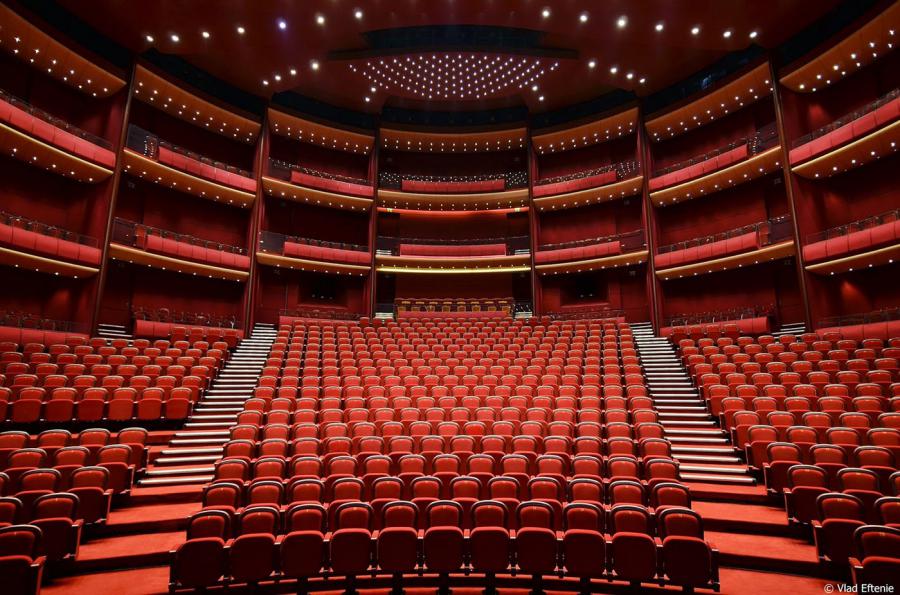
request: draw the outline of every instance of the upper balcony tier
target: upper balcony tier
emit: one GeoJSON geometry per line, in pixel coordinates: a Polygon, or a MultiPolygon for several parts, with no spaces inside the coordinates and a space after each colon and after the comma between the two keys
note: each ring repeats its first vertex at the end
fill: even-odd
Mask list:
{"type": "Polygon", "coordinates": [[[790,154],[790,162],[795,173],[807,178],[829,177],[891,154],[897,150],[897,142],[900,138],[900,125],[896,122],[900,116],[900,90],[895,89],[884,96],[849,114],[794,141],[790,154]]]}
{"type": "Polygon", "coordinates": [[[377,239],[376,256],[380,272],[403,272],[419,270],[473,271],[477,272],[530,266],[530,241],[528,236],[513,236],[500,238],[485,238],[456,240],[400,237],[381,237],[377,239]]]}
{"type": "Polygon", "coordinates": [[[895,209],[885,213],[826,230],[810,236],[803,248],[803,255],[807,270],[822,274],[832,274],[870,266],[889,264],[900,256],[900,210],[895,209]]]}
{"type": "Polygon", "coordinates": [[[85,276],[96,273],[100,264],[102,252],[96,239],[33,220],[0,211],[0,251],[3,264],[74,277],[85,276]]]}
{"type": "Polygon", "coordinates": [[[739,75],[696,98],[689,98],[686,103],[667,111],[661,115],[651,118],[645,122],[646,129],[652,140],[659,141],[676,136],[705,125],[755,102],[762,97],[767,97],[773,92],[769,73],[769,65],[766,61],[747,72],[739,75]]]}
{"type": "Polygon", "coordinates": [[[374,189],[371,183],[364,179],[332,174],[311,169],[270,158],[269,163],[269,175],[298,186],[320,190],[330,193],[346,195],[370,199],[374,199],[374,189]]]}
{"type": "Polygon", "coordinates": [[[512,209],[523,210],[528,208],[529,193],[527,188],[521,188],[499,191],[480,191],[450,194],[435,192],[409,192],[380,188],[378,192],[379,206],[389,208],[400,209],[441,211],[492,210],[512,209]]]}
{"type": "Polygon", "coordinates": [[[371,269],[372,255],[367,246],[345,243],[332,242],[286,235],[269,231],[260,232],[257,256],[259,262],[272,266],[309,271],[341,274],[366,275],[371,269]]]}
{"type": "Polygon", "coordinates": [[[272,132],[277,135],[314,145],[318,145],[326,148],[353,153],[369,154],[374,144],[374,135],[335,127],[303,118],[278,110],[270,108],[268,112],[268,121],[272,132]]]}
{"type": "Polygon", "coordinates": [[[820,320],[816,326],[816,330],[823,337],[826,333],[834,334],[844,339],[859,340],[876,338],[888,341],[900,335],[900,308],[893,307],[871,312],[832,317],[820,320]]]}
{"type": "Polygon", "coordinates": [[[250,172],[207,158],[162,140],[158,137],[132,124],[128,131],[127,148],[125,160],[126,169],[133,175],[146,178],[155,183],[166,185],[184,192],[238,206],[246,207],[255,200],[257,181],[250,172]]]}
{"type": "Polygon", "coordinates": [[[647,256],[646,238],[643,229],[630,232],[557,244],[547,244],[539,247],[534,258],[536,270],[540,275],[578,272],[627,266],[644,262],[647,256]]]}
{"type": "Polygon", "coordinates": [[[0,4],[0,46],[23,60],[27,59],[27,63],[35,69],[89,96],[103,98],[114,94],[126,86],[126,81],[106,68],[87,58],[62,43],[55,37],[45,32],[16,13],[5,4],[0,4]]]}
{"type": "Polygon", "coordinates": [[[527,138],[527,130],[522,128],[488,131],[464,132],[418,131],[384,128],[381,132],[381,145],[383,149],[398,151],[434,153],[479,153],[525,149],[527,138]]]}
{"type": "Polygon", "coordinates": [[[18,159],[34,165],[39,165],[60,175],[87,182],[98,182],[109,177],[115,164],[116,157],[111,144],[106,140],[88,133],[62,120],[51,115],[0,89],[0,144],[18,159]]]}
{"type": "Polygon", "coordinates": [[[812,57],[780,78],[781,84],[795,92],[812,93],[830,86],[844,79],[844,77],[870,64],[893,49],[893,45],[897,43],[897,32],[900,28],[900,3],[894,2],[871,20],[827,49],[814,51],[812,57]]]}
{"type": "Polygon", "coordinates": [[[678,243],[660,247],[659,252],[654,258],[657,276],[665,280],[700,274],[717,272],[784,258],[794,254],[793,230],[790,217],[784,216],[778,218],[678,243]]]}
{"type": "Polygon", "coordinates": [[[160,76],[144,66],[138,65],[135,70],[135,80],[134,93],[136,98],[163,111],[167,114],[201,128],[244,143],[251,143],[255,141],[261,129],[261,124],[251,117],[237,113],[180,86],[160,76]]]}
{"type": "Polygon", "coordinates": [[[632,108],[607,117],[571,127],[547,132],[540,132],[532,136],[532,141],[535,151],[540,154],[561,152],[578,149],[608,141],[626,135],[634,133],[638,117],[638,108],[632,108]]]}
{"type": "Polygon", "coordinates": [[[431,175],[408,174],[386,171],[379,174],[379,187],[413,193],[456,194],[495,192],[527,187],[527,171],[515,171],[493,174],[471,175],[443,175],[439,176],[431,175]]]}
{"type": "MultiPolygon", "coordinates": [[[[597,168],[543,180],[534,185],[532,194],[536,202],[540,200],[543,206],[551,202],[555,204],[561,201],[565,203],[579,201],[589,202],[600,201],[604,195],[604,190],[612,190],[612,187],[621,184],[627,185],[629,181],[640,179],[640,164],[635,160],[629,160],[597,168]]],[[[617,194],[613,191],[609,193],[613,197],[617,194]]]]}
{"type": "Polygon", "coordinates": [[[735,141],[706,153],[655,171],[649,182],[650,195],[653,202],[662,205],[667,199],[673,201],[683,198],[695,197],[744,182],[767,171],[772,167],[768,162],[775,159],[776,151],[771,150],[778,145],[778,136],[776,126],[772,123],[761,128],[753,134],[735,141]]]}

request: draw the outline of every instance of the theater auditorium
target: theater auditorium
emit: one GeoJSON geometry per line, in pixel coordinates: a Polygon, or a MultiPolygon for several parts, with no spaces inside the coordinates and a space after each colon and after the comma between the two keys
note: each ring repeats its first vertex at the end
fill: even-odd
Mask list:
{"type": "Polygon", "coordinates": [[[0,15],[0,591],[4,595],[118,595],[306,593],[385,595],[706,594],[900,593],[900,51],[900,0],[302,0],[2,0],[0,15]]]}

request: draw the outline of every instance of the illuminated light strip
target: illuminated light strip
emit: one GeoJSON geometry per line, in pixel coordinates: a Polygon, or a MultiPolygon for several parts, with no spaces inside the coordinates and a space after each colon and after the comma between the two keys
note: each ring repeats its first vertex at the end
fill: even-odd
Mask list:
{"type": "MultiPolygon", "coordinates": [[[[597,139],[594,143],[602,141],[595,135],[601,129],[609,129],[615,126],[618,133],[620,128],[622,133],[626,132],[625,128],[634,126],[637,122],[638,111],[635,107],[622,113],[574,127],[559,131],[532,135],[532,142],[537,150],[541,151],[553,144],[579,143],[573,138],[587,136],[587,140],[597,139]]],[[[606,137],[601,140],[605,141],[606,137]]]]}
{"type": "MultiPolygon", "coordinates": [[[[808,265],[804,268],[809,272],[819,274],[827,274],[833,272],[846,272],[850,268],[857,270],[861,270],[868,267],[869,264],[868,259],[883,257],[892,260],[900,257],[900,244],[893,245],[849,256],[843,257],[814,264],[808,265]],[[847,265],[854,265],[860,263],[859,267],[847,265]]],[[[892,264],[889,262],[880,263],[875,266],[882,266],[886,264],[892,264]]]]}
{"type": "Polygon", "coordinates": [[[827,178],[836,173],[840,173],[841,170],[834,172],[830,166],[833,160],[838,159],[846,152],[859,147],[865,150],[865,145],[878,140],[883,136],[888,135],[895,132],[900,133],[900,120],[883,127],[849,143],[829,151],[826,153],[817,157],[801,163],[792,167],[792,172],[805,178],[813,179],[816,173],[828,172],[827,178]],[[814,172],[809,170],[818,169],[817,165],[823,165],[823,170],[814,172]]]}
{"type": "Polygon", "coordinates": [[[530,272],[531,268],[527,266],[518,266],[487,268],[451,268],[443,269],[417,268],[394,266],[380,266],[375,270],[380,273],[411,274],[479,274],[502,273],[530,272]]]}
{"type": "Polygon", "coordinates": [[[593,270],[600,268],[616,268],[644,263],[650,252],[647,249],[618,255],[585,260],[568,261],[564,262],[535,265],[535,270],[541,272],[541,274],[579,272],[593,270]]]}
{"type": "Polygon", "coordinates": [[[318,206],[335,208],[334,202],[341,208],[345,205],[350,205],[352,209],[358,206],[365,211],[375,203],[373,199],[351,196],[299,185],[281,180],[263,176],[262,181],[264,190],[268,195],[278,198],[282,198],[312,204],[318,206]],[[316,200],[303,200],[304,195],[308,195],[316,200]]]}
{"type": "Polygon", "coordinates": [[[64,274],[71,276],[78,277],[79,275],[90,276],[99,272],[100,269],[72,263],[65,261],[53,259],[17,250],[0,247],[0,260],[7,261],[6,257],[10,257],[14,261],[22,261],[26,264],[12,262],[7,265],[12,266],[20,264],[19,268],[26,270],[30,270],[41,266],[50,267],[55,270],[39,272],[50,272],[64,274]]]}
{"type": "Polygon", "coordinates": [[[760,264],[763,260],[770,261],[792,256],[796,253],[793,240],[788,240],[752,251],[709,260],[701,261],[680,266],[656,270],[657,277],[661,277],[665,280],[676,278],[687,275],[706,274],[743,267],[745,265],[753,265],[760,264]]]}
{"type": "Polygon", "coordinates": [[[371,271],[371,266],[346,264],[337,262],[310,260],[301,258],[284,256],[258,251],[256,255],[258,262],[264,264],[282,268],[289,268],[300,267],[302,271],[304,266],[318,267],[310,270],[329,272],[334,272],[339,274],[343,272],[352,273],[367,273],[371,271]]]}
{"type": "Polygon", "coordinates": [[[222,279],[237,281],[244,281],[249,278],[249,272],[190,261],[180,259],[158,254],[116,243],[109,243],[109,254],[111,258],[128,261],[132,264],[141,264],[183,274],[201,274],[222,279]]]}
{"type": "MultiPolygon", "coordinates": [[[[13,128],[0,122],[0,133],[7,134],[11,134],[27,142],[38,146],[43,150],[49,151],[60,156],[61,158],[75,162],[97,173],[101,178],[96,180],[96,182],[102,181],[112,175],[113,171],[93,163],[80,157],[46,143],[41,140],[13,128]]],[[[28,163],[33,163],[29,160],[23,160],[28,163]]],[[[58,172],[68,178],[63,172],[58,172]]]]}
{"type": "MultiPolygon", "coordinates": [[[[702,193],[698,190],[692,190],[708,182],[714,182],[720,179],[735,178],[745,170],[761,166],[765,168],[772,167],[780,157],[781,145],[777,145],[750,158],[700,177],[689,180],[676,185],[667,187],[650,193],[650,198],[656,206],[665,206],[664,201],[671,200],[698,198],[736,186],[755,178],[747,178],[739,177],[737,183],[726,186],[720,185],[719,189],[714,188],[702,193]],[[691,190],[691,196],[683,195],[683,190],[691,190]]],[[[760,173],[757,168],[755,172],[763,176],[771,172],[765,171],[760,173]]]]}
{"type": "Polygon", "coordinates": [[[140,171],[132,171],[127,168],[123,171],[129,175],[157,183],[157,176],[160,172],[173,176],[179,184],[174,187],[166,183],[166,187],[172,187],[178,191],[241,208],[249,208],[250,204],[256,199],[256,195],[208,180],[158,162],[127,148],[122,151],[126,167],[130,165],[138,169],[145,168],[149,171],[146,176],[142,176],[140,171]],[[221,192],[226,200],[220,200],[209,192],[221,192]],[[127,160],[138,160],[132,164],[127,160]],[[205,189],[207,194],[199,193],[205,189]],[[229,195],[236,198],[229,199],[229,195]],[[240,203],[234,202],[240,199],[240,203]]]}

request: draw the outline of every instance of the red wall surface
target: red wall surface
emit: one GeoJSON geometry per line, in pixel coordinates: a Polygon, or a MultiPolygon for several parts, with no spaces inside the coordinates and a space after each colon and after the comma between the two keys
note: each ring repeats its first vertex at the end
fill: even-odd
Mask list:
{"type": "Polygon", "coordinates": [[[596,305],[601,308],[625,311],[626,319],[633,321],[649,320],[649,300],[647,292],[645,267],[637,266],[618,269],[594,271],[580,274],[540,277],[542,313],[555,312],[566,306],[585,305],[596,305]]]}
{"type": "Polygon", "coordinates": [[[553,244],[624,233],[641,229],[641,197],[629,197],[625,199],[591,205],[575,209],[536,211],[539,230],[537,245],[553,244]]]}
{"type": "Polygon", "coordinates": [[[537,154],[536,180],[540,180],[598,168],[604,166],[635,159],[637,154],[636,141],[636,135],[632,134],[616,138],[609,141],[578,149],[556,153],[537,154]]]}
{"type": "Polygon", "coordinates": [[[290,139],[274,134],[270,134],[270,157],[292,164],[332,174],[362,179],[368,179],[368,175],[370,156],[364,154],[335,150],[290,139]]]}
{"type": "Polygon", "coordinates": [[[343,242],[367,245],[369,233],[369,213],[358,210],[324,208],[266,196],[264,217],[261,229],[292,236],[335,242],[343,242]]]}
{"type": "Polygon", "coordinates": [[[302,307],[334,307],[341,308],[349,312],[364,313],[368,310],[367,278],[356,276],[342,276],[278,269],[267,267],[259,267],[259,289],[256,306],[257,320],[264,322],[275,322],[281,310],[302,307]]]}
{"type": "Polygon", "coordinates": [[[525,148],[512,151],[500,151],[483,154],[425,153],[385,150],[381,150],[379,166],[380,171],[395,172],[402,174],[429,175],[439,176],[495,174],[513,171],[523,171],[527,169],[527,162],[525,148]]]}
{"type": "Polygon", "coordinates": [[[407,212],[399,213],[378,212],[378,236],[437,239],[470,239],[497,238],[526,235],[529,233],[527,212],[500,213],[487,211],[455,212],[444,212],[440,213],[424,211],[420,213],[407,212]]]}
{"type": "Polygon", "coordinates": [[[0,291],[0,309],[27,313],[55,320],[76,322],[89,325],[93,308],[95,289],[95,277],[76,279],[60,277],[5,266],[2,272],[3,284],[7,287],[14,287],[16,291],[0,291]]]}

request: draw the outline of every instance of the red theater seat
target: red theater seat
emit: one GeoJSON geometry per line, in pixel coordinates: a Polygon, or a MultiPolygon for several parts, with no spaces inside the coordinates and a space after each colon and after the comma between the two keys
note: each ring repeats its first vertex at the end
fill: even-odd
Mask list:
{"type": "Polygon", "coordinates": [[[900,238],[900,220],[885,223],[869,228],[824,240],[814,242],[803,246],[804,259],[809,263],[839,258],[847,255],[896,243],[900,238]]]}
{"type": "Polygon", "coordinates": [[[617,177],[616,171],[611,170],[599,174],[557,182],[544,184],[539,183],[534,186],[533,191],[534,198],[537,198],[588,189],[609,184],[615,182],[617,177]]]}
{"type": "Polygon", "coordinates": [[[187,260],[209,263],[214,265],[245,270],[249,269],[251,259],[246,255],[223,250],[218,250],[211,246],[201,246],[147,232],[138,225],[136,236],[136,247],[151,252],[168,255],[187,260]]]}
{"type": "Polygon", "coordinates": [[[737,162],[747,158],[749,153],[747,144],[741,145],[698,163],[690,164],[671,172],[651,178],[649,182],[650,191],[658,190],[669,186],[687,181],[726,167],[737,162]]]}
{"type": "Polygon", "coordinates": [[[56,258],[88,265],[98,266],[102,252],[99,248],[43,234],[18,227],[0,223],[0,245],[51,258],[56,258]]]}
{"type": "Polygon", "coordinates": [[[291,173],[291,182],[297,184],[326,191],[368,198],[374,197],[374,189],[371,185],[347,182],[343,182],[338,180],[317,176],[294,170],[291,173]]]}
{"type": "Polygon", "coordinates": [[[505,256],[507,252],[506,244],[498,243],[491,244],[442,245],[416,244],[400,244],[399,251],[400,255],[405,256],[438,257],[476,257],[505,256]]]}
{"type": "Polygon", "coordinates": [[[562,248],[551,250],[540,250],[535,253],[535,263],[538,264],[598,258],[609,256],[617,255],[622,253],[622,243],[618,240],[614,241],[567,248],[562,248]]]}
{"type": "Polygon", "coordinates": [[[462,182],[441,182],[403,179],[401,182],[401,190],[407,192],[434,193],[474,193],[504,191],[505,187],[505,180],[501,178],[494,179],[462,182]]]}
{"type": "Polygon", "coordinates": [[[691,247],[657,254],[655,258],[656,267],[665,268],[724,256],[759,249],[760,245],[759,234],[754,231],[733,237],[691,247]]]}
{"type": "Polygon", "coordinates": [[[371,263],[371,254],[367,251],[345,249],[334,247],[319,246],[305,243],[286,241],[284,244],[284,254],[285,256],[309,259],[360,265],[367,265],[371,263]]]}
{"type": "Polygon", "coordinates": [[[224,170],[202,162],[177,152],[165,146],[159,146],[158,153],[158,162],[205,179],[247,192],[256,192],[256,179],[224,170]]]}

